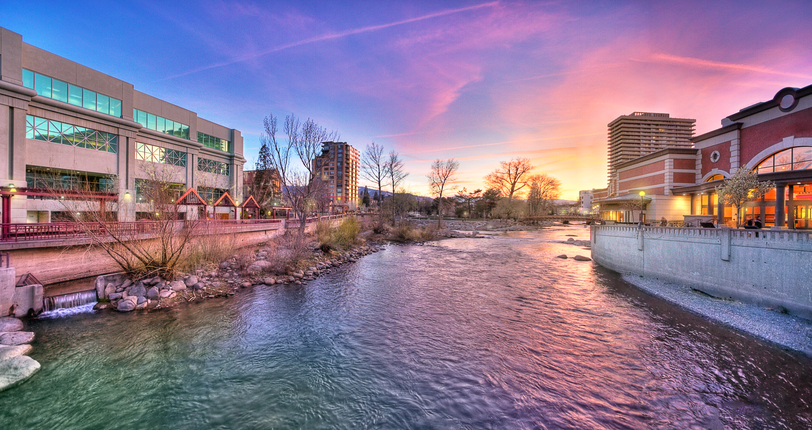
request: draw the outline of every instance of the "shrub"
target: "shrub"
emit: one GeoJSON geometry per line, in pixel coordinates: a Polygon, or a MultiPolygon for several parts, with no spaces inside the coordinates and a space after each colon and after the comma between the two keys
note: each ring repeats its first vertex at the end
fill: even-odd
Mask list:
{"type": "Polygon", "coordinates": [[[210,231],[205,231],[200,234],[195,236],[185,251],[185,256],[180,262],[180,269],[187,271],[193,270],[208,263],[218,264],[234,256],[236,249],[236,243],[235,236],[221,231],[215,227],[210,231]]]}
{"type": "Polygon", "coordinates": [[[341,247],[346,248],[358,242],[358,236],[361,230],[361,227],[358,221],[355,217],[349,217],[344,219],[334,232],[334,242],[341,247]]]}

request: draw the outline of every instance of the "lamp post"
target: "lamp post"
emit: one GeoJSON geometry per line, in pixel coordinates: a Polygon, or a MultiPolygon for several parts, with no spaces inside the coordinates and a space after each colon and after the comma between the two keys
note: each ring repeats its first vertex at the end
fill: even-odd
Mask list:
{"type": "Polygon", "coordinates": [[[639,220],[641,225],[643,224],[644,220],[644,200],[645,192],[641,191],[638,193],[641,199],[641,207],[639,220]]]}

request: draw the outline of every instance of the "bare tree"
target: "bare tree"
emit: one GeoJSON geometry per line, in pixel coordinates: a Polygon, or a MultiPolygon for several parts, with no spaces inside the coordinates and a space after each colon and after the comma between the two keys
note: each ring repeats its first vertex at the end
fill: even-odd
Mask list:
{"type": "Polygon", "coordinates": [[[386,175],[392,187],[392,225],[395,225],[398,207],[395,201],[397,197],[396,188],[409,173],[404,172],[404,162],[399,158],[399,154],[394,151],[389,152],[389,156],[385,164],[385,169],[386,175]]]}
{"type": "Polygon", "coordinates": [[[430,173],[427,176],[432,194],[438,196],[439,213],[438,220],[438,229],[442,228],[443,200],[443,194],[447,185],[454,183],[456,180],[455,174],[459,167],[459,162],[454,159],[441,160],[437,159],[432,162],[430,173]]]}
{"type": "Polygon", "coordinates": [[[324,187],[319,174],[321,166],[317,164],[317,157],[321,154],[323,142],[336,141],[340,138],[335,131],[329,132],[323,127],[315,123],[312,119],[308,119],[303,123],[293,115],[286,116],[284,124],[284,132],[288,138],[283,142],[277,139],[277,119],[271,114],[264,119],[264,132],[260,142],[269,147],[270,165],[278,173],[282,188],[283,198],[291,207],[294,213],[300,220],[298,239],[303,239],[307,215],[316,205],[316,200],[319,192],[324,187]],[[294,167],[290,165],[294,158],[301,162],[294,167]]]}
{"type": "Polygon", "coordinates": [[[495,188],[500,190],[502,194],[509,199],[513,198],[515,194],[527,186],[526,174],[533,169],[529,159],[521,157],[507,162],[501,162],[499,168],[484,177],[486,184],[489,188],[495,188]]]}
{"type": "MultiPolygon", "coordinates": [[[[378,145],[374,142],[367,146],[361,158],[360,172],[363,178],[377,185],[378,192],[377,195],[381,196],[382,185],[387,178],[386,161],[383,155],[384,148],[378,145]]],[[[383,211],[379,204],[379,225],[383,225],[383,211]]]]}
{"type": "MultiPolygon", "coordinates": [[[[742,225],[741,214],[741,210],[747,201],[759,199],[776,186],[772,181],[759,181],[757,173],[746,167],[739,167],[723,185],[717,187],[716,191],[720,199],[723,199],[724,203],[734,206],[736,215],[736,224],[738,228],[742,225]]],[[[724,221],[721,218],[717,221],[720,226],[724,221]]]]}
{"type": "Polygon", "coordinates": [[[527,201],[527,211],[529,216],[538,216],[547,213],[552,205],[552,200],[559,198],[561,193],[560,188],[561,184],[559,180],[546,174],[537,174],[529,177],[527,182],[530,188],[527,201]]]}

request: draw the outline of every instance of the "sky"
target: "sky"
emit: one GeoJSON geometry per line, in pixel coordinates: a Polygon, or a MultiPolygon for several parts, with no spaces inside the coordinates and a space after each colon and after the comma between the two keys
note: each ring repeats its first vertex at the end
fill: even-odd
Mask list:
{"type": "Polygon", "coordinates": [[[456,158],[460,164],[455,188],[484,188],[483,177],[504,161],[527,156],[535,167],[532,173],[546,173],[562,181],[562,198],[576,200],[580,190],[607,186],[607,124],[617,117],[637,111],[670,113],[672,117],[695,118],[697,135],[719,128],[723,118],[753,104],[771,99],[782,88],[812,85],[812,1],[786,1],[454,1],[293,1],[111,2],[107,1],[33,2],[10,1],[0,3],[0,26],[22,34],[23,41],[133,84],[135,89],[196,112],[199,117],[242,131],[247,170],[254,168],[265,116],[311,118],[362,152],[372,141],[402,156],[408,176],[403,184],[409,191],[428,196],[427,176],[432,159],[456,158]]]}

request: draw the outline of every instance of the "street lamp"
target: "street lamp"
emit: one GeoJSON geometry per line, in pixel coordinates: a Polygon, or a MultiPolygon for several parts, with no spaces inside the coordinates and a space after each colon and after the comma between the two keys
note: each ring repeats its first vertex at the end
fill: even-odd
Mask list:
{"type": "Polygon", "coordinates": [[[640,220],[639,220],[641,224],[644,222],[644,200],[645,192],[641,190],[639,193],[638,193],[641,199],[641,205],[640,220]]]}

